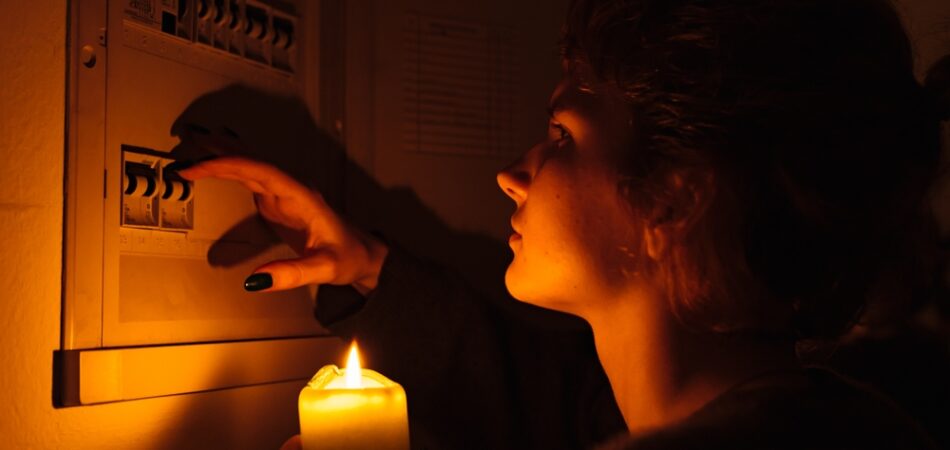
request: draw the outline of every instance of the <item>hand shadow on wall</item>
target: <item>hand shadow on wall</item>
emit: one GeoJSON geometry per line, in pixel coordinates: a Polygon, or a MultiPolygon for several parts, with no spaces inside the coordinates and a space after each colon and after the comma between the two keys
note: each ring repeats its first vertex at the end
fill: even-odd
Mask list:
{"type": "MultiPolygon", "coordinates": [[[[416,254],[455,268],[477,288],[494,297],[506,295],[503,284],[504,270],[510,257],[506,244],[487,236],[453,230],[408,187],[384,188],[357,164],[346,157],[345,148],[331,135],[316,124],[307,107],[299,98],[272,94],[241,85],[233,85],[200,97],[191,103],[172,126],[171,133],[182,140],[170,153],[175,160],[197,160],[218,155],[240,155],[273,164],[306,186],[321,192],[331,207],[361,228],[377,231],[416,254]],[[344,208],[344,181],[350,201],[359,201],[362,209],[372,211],[371,217],[348,217],[344,208]]],[[[249,233],[261,233],[266,226],[260,216],[252,215],[235,225],[209,251],[208,260],[211,265],[229,267],[250,259],[255,254],[237,253],[220,243],[238,240],[249,233]]],[[[271,231],[273,244],[280,242],[271,231]]]]}

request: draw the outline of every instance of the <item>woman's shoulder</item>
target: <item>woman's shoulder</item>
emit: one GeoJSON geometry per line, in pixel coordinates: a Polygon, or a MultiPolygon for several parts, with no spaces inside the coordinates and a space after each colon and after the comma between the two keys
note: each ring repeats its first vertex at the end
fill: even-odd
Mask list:
{"type": "Polygon", "coordinates": [[[624,437],[605,447],[620,449],[689,449],[712,448],[749,449],[838,449],[863,448],[892,449],[931,449],[936,447],[918,425],[883,395],[827,369],[809,368],[804,370],[771,373],[745,383],[725,393],[679,424],[647,435],[624,437]]]}

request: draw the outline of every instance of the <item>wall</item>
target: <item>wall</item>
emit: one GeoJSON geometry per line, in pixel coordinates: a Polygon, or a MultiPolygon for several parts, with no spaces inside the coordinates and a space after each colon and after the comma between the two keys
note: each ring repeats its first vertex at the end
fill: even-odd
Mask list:
{"type": "Polygon", "coordinates": [[[60,346],[60,294],[63,199],[66,2],[61,0],[22,1],[0,1],[0,53],[6,57],[0,72],[0,182],[6,193],[0,200],[0,251],[4,267],[0,274],[0,355],[0,440],[0,447],[18,449],[47,449],[254,448],[276,448],[296,430],[296,398],[301,383],[287,383],[77,408],[54,409],[52,402],[52,352],[60,346]]]}
{"type": "MultiPolygon", "coordinates": [[[[3,448],[138,449],[163,448],[278,448],[283,439],[296,431],[295,397],[300,387],[296,382],[78,408],[56,409],[52,406],[52,353],[59,345],[64,116],[66,5],[63,0],[40,0],[28,2],[5,0],[0,3],[0,53],[4,58],[0,73],[0,186],[5,187],[0,201],[0,255],[3,259],[0,275],[0,369],[0,435],[3,448]]],[[[947,32],[950,22],[950,2],[939,0],[901,0],[914,31],[926,37],[927,47],[920,52],[930,59],[949,50],[947,32]]]]}

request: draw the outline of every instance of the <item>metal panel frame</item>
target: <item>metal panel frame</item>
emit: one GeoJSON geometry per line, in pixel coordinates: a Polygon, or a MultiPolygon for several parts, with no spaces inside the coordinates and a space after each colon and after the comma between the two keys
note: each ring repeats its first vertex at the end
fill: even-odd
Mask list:
{"type": "Polygon", "coordinates": [[[60,391],[59,406],[75,406],[149,398],[176,394],[200,392],[226,388],[309,379],[327,361],[335,361],[345,353],[345,344],[339,339],[326,337],[180,345],[62,351],[57,354],[62,380],[69,380],[60,391]]]}

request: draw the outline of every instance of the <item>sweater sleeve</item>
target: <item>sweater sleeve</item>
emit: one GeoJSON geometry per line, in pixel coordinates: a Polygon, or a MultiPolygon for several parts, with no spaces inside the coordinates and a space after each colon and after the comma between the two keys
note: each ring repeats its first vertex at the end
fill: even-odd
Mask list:
{"type": "Polygon", "coordinates": [[[366,366],[375,369],[402,385],[407,391],[412,447],[419,449],[493,448],[586,448],[623,429],[623,422],[605,376],[597,360],[590,331],[586,326],[558,327],[508,305],[482,297],[456,274],[439,266],[416,259],[395,245],[383,265],[377,289],[364,299],[350,287],[322,286],[318,295],[316,318],[339,337],[358,339],[366,366]]]}

